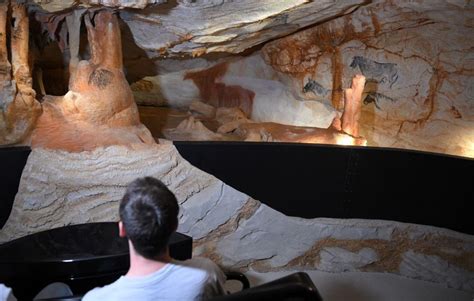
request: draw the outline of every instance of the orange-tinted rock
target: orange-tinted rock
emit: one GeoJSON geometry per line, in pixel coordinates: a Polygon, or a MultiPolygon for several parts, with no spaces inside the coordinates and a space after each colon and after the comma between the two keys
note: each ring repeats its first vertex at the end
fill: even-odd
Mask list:
{"type": "Polygon", "coordinates": [[[328,144],[351,145],[357,145],[361,146],[366,145],[366,140],[363,138],[356,138],[335,129],[331,127],[326,129],[307,127],[302,127],[292,126],[275,123],[244,123],[239,126],[237,130],[239,135],[241,135],[247,141],[280,142],[288,142],[311,143],[328,144]]]}
{"type": "Polygon", "coordinates": [[[365,81],[365,77],[361,75],[357,75],[353,77],[352,82],[351,88],[345,89],[344,98],[344,110],[343,114],[341,118],[342,123],[341,127],[344,132],[354,137],[359,137],[359,124],[361,112],[362,100],[362,94],[364,89],[365,81]]]}
{"type": "MultiPolygon", "coordinates": [[[[43,104],[43,113],[39,119],[32,140],[33,147],[42,147],[72,151],[90,150],[97,147],[118,144],[155,143],[148,130],[140,123],[137,106],[134,101],[132,93],[122,70],[122,55],[120,33],[116,16],[109,11],[99,11],[92,20],[88,13],[84,16],[91,53],[90,61],[80,61],[73,55],[78,55],[78,49],[71,49],[71,73],[69,85],[69,91],[64,97],[47,97],[43,104]]],[[[69,39],[78,39],[76,35],[70,35],[69,39]]],[[[75,32],[70,27],[69,32],[75,32]]]]}
{"type": "Polygon", "coordinates": [[[25,7],[17,4],[11,5],[11,16],[8,15],[9,11],[9,1],[6,3],[0,3],[0,145],[5,144],[26,143],[37,118],[41,111],[41,107],[35,98],[36,94],[32,87],[32,81],[28,58],[29,40],[29,25],[28,18],[25,7]],[[8,58],[9,46],[10,46],[11,63],[8,58]],[[10,33],[10,37],[6,38],[8,33],[10,33]],[[6,44],[10,40],[10,45],[6,44]],[[9,19],[12,25],[8,28],[10,24],[9,19]]]}

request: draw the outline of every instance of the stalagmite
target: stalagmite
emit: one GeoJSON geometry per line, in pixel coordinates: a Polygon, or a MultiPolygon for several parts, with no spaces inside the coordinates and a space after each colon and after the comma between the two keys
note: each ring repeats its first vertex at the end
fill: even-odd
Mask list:
{"type": "Polygon", "coordinates": [[[140,122],[137,108],[133,96],[122,69],[122,49],[119,25],[116,16],[110,11],[86,12],[83,17],[86,26],[89,45],[91,55],[90,60],[79,60],[79,51],[78,39],[81,22],[82,12],[76,12],[66,18],[69,34],[69,48],[71,53],[69,91],[66,95],[60,97],[46,96],[43,106],[44,111],[33,134],[32,146],[73,151],[91,150],[98,147],[119,144],[123,145],[136,144],[150,144],[155,143],[150,133],[140,122]]]}
{"type": "Polygon", "coordinates": [[[364,89],[365,81],[365,77],[362,75],[357,75],[353,77],[352,82],[351,88],[345,89],[344,94],[344,112],[342,116],[342,131],[354,137],[359,137],[359,123],[361,112],[362,98],[362,94],[364,89]]]}

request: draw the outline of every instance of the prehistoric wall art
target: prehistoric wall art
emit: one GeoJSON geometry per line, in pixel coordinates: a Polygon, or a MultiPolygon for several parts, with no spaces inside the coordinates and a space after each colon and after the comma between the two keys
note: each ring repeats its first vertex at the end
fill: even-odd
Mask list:
{"type": "Polygon", "coordinates": [[[329,3],[316,1],[273,1],[219,2],[203,0],[195,1],[50,1],[34,0],[23,6],[3,0],[0,44],[1,84],[0,144],[5,145],[21,144],[78,151],[116,144],[154,143],[159,138],[175,140],[267,141],[342,144],[403,148],[474,157],[473,31],[474,9],[470,2],[462,1],[335,1],[329,3]],[[357,95],[348,95],[354,76],[364,76],[365,83],[357,95]],[[347,130],[348,119],[355,129],[347,130]]]}

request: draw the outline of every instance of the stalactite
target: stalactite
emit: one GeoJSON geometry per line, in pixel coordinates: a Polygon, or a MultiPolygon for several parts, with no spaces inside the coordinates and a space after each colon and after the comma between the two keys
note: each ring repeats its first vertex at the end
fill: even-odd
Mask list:
{"type": "Polygon", "coordinates": [[[91,150],[98,147],[118,144],[155,143],[150,133],[140,122],[137,108],[133,96],[122,69],[122,50],[120,30],[117,18],[113,12],[106,10],[84,12],[79,10],[65,17],[69,32],[70,68],[69,92],[61,97],[48,96],[43,103],[44,112],[40,118],[36,129],[33,135],[32,146],[73,151],[91,150]],[[86,26],[89,46],[91,56],[89,60],[79,60],[79,36],[82,17],[86,26]]]}
{"type": "Polygon", "coordinates": [[[9,1],[0,4],[0,112],[0,144],[7,144],[26,143],[37,118],[41,111],[39,103],[35,98],[36,94],[32,87],[32,81],[28,58],[29,42],[29,22],[25,7],[15,3],[10,5],[9,1]],[[8,38],[6,33],[10,32],[10,45],[7,44],[8,38]],[[11,62],[9,61],[8,52],[10,46],[11,62]],[[11,16],[8,15],[11,10],[11,16]]]}

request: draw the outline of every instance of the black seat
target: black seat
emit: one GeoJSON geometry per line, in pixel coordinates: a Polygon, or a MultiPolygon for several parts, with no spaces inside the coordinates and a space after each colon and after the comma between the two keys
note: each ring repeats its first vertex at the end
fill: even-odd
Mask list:
{"type": "Polygon", "coordinates": [[[211,299],[213,301],[257,300],[295,301],[310,300],[323,300],[314,284],[308,274],[304,272],[297,272],[275,280],[252,288],[242,290],[242,291],[227,295],[221,296],[211,299]]]}

